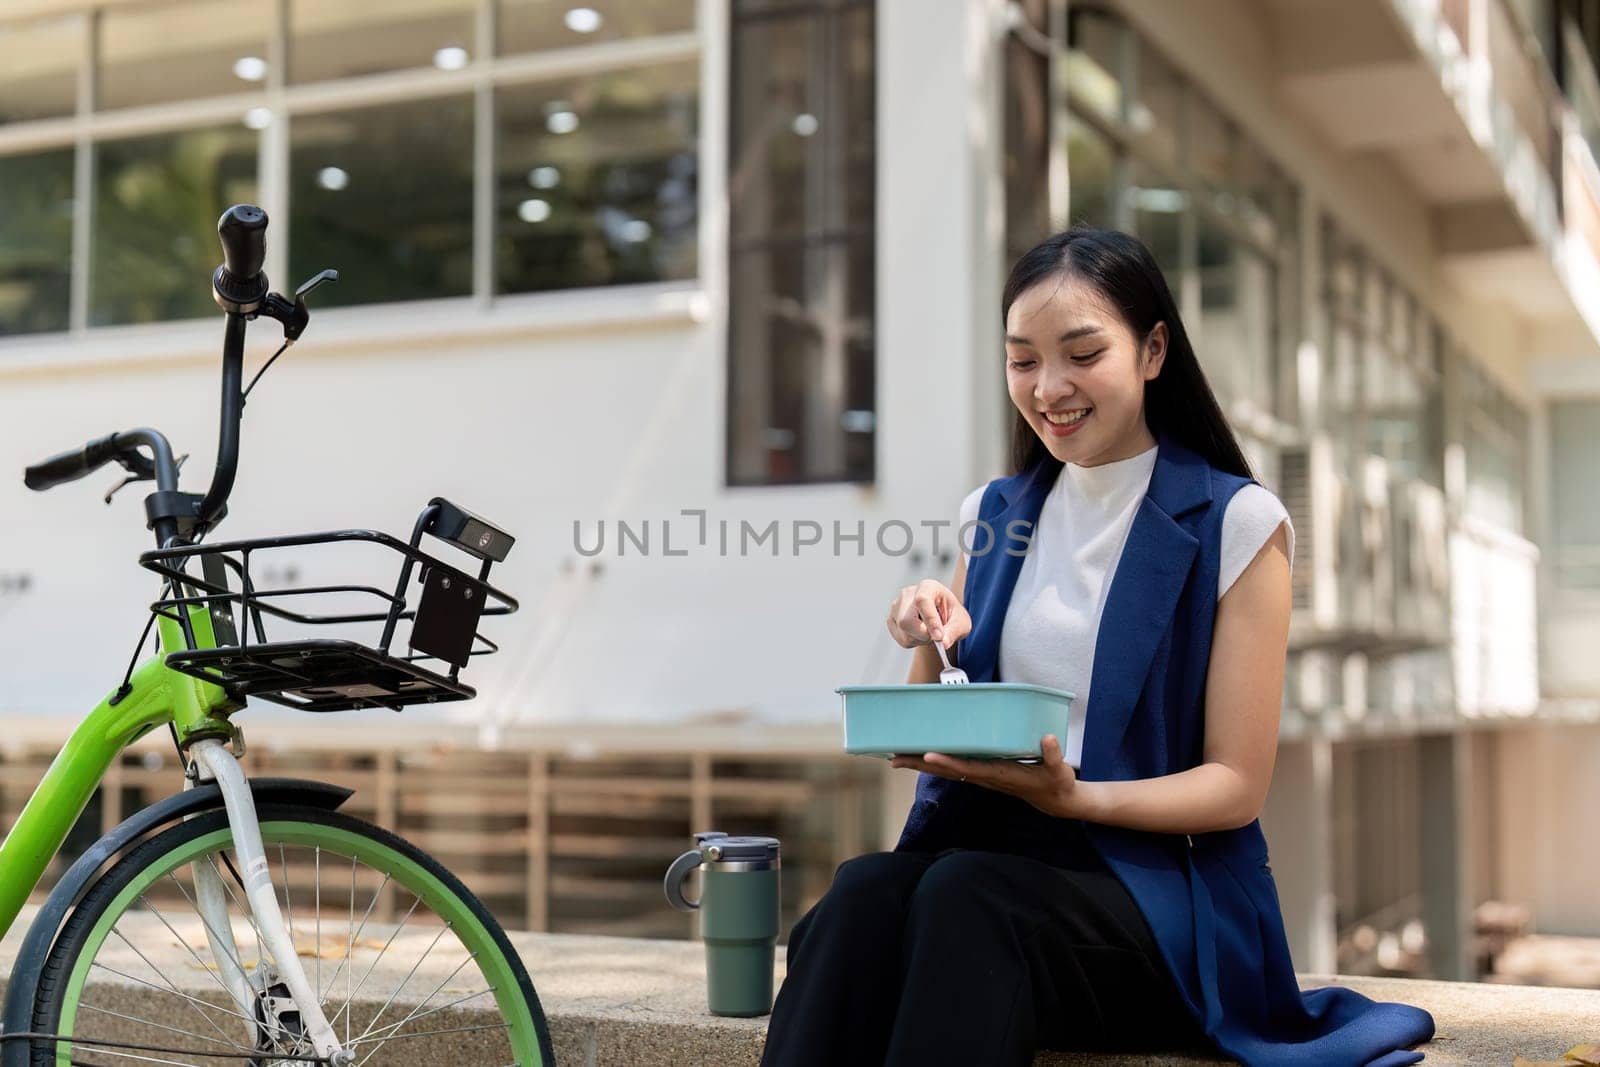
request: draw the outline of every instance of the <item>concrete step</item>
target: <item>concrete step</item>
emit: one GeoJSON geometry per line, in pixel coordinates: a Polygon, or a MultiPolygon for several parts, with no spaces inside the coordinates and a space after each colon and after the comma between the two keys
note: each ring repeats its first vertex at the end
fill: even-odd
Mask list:
{"type": "MultiPolygon", "coordinates": [[[[710,1015],[705,1006],[704,947],[694,942],[576,935],[519,933],[512,936],[525,961],[552,1027],[558,1064],[642,1067],[703,1063],[726,1067],[758,1064],[767,1019],[728,1019],[710,1015]]],[[[1600,1040],[1600,991],[1444,982],[1305,975],[1300,980],[1305,989],[1338,982],[1378,999],[1413,1003],[1434,1013],[1439,1035],[1425,1049],[1429,1065],[1509,1064],[1516,1054],[1535,1060],[1554,1060],[1576,1043],[1600,1040]]],[[[216,978],[197,965],[172,937],[153,934],[140,948],[160,954],[156,961],[192,995],[216,997],[216,978]]],[[[1043,1051],[1035,1062],[1038,1067],[1168,1065],[1224,1062],[1183,1056],[1082,1054],[1043,1051]]],[[[413,1042],[401,1063],[473,1063],[470,1046],[457,1034],[431,1047],[413,1042]]],[[[425,947],[427,932],[407,929],[384,958],[408,969],[425,947]]],[[[107,975],[96,982],[101,1003],[137,1002],[140,992],[107,975]]],[[[9,977],[15,950],[32,912],[28,912],[0,946],[0,971],[9,977]]],[[[353,957],[361,974],[388,932],[374,926],[353,957]]],[[[464,1010],[452,1016],[452,1026],[482,1025],[488,1016],[464,1010]]],[[[358,995],[358,1019],[381,1007],[358,995]]],[[[393,988],[384,982],[386,961],[371,980],[373,989],[393,988]]],[[[424,970],[447,970],[447,960],[430,960],[424,970]]],[[[776,961],[778,982],[784,973],[781,947],[776,961]]],[[[419,977],[413,984],[426,991],[433,985],[419,977]]],[[[148,996],[140,1010],[149,1014],[148,996]]]]}

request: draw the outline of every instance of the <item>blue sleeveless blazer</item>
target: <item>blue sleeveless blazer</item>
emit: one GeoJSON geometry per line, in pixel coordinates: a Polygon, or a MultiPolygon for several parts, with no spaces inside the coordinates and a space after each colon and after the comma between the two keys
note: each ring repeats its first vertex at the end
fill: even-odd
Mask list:
{"type": "MultiPolygon", "coordinates": [[[[1434,1035],[1432,1016],[1410,1005],[1380,1003],[1340,986],[1300,992],[1295,978],[1264,835],[1255,821],[1239,829],[1192,835],[1148,833],[1086,822],[1087,837],[1139,907],[1194,1018],[1222,1051],[1248,1065],[1299,1067],[1396,1067],[1423,1059],[1407,1048],[1434,1035]]],[[[1146,497],[1139,504],[1103,608],[1092,668],[1094,702],[1087,720],[1079,778],[1091,781],[1143,779],[1180,772],[1203,762],[1204,694],[1217,602],[1222,520],[1228,500],[1249,481],[1213,468],[1205,459],[1163,434],[1146,497]]],[[[996,534],[990,551],[970,558],[963,598],[975,627],[956,647],[956,658],[974,682],[995,681],[1002,624],[1025,554],[1021,540],[1030,536],[1060,466],[1049,462],[987,486],[978,514],[996,534]]],[[[935,851],[948,847],[982,847],[987,834],[1002,833],[1047,862],[1063,824],[1015,797],[924,773],[896,850],[935,851]]]]}

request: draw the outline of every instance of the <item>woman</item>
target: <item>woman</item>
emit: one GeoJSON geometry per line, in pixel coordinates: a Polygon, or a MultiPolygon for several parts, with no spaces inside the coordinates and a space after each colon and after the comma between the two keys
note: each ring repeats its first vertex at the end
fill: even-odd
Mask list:
{"type": "Polygon", "coordinates": [[[853,858],[788,939],[788,972],[771,1020],[763,1064],[1030,1064],[1036,1049],[1220,1051],[1247,1064],[1392,1067],[1422,1059],[1406,1049],[1433,1036],[1432,1017],[1411,1006],[1376,1003],[1346,988],[1298,991],[1259,821],[1274,763],[1289,621],[1293,532],[1281,502],[1255,482],[1198,364],[1167,286],[1146,247],[1127,234],[1076,228],[1046,240],[1017,261],[1004,290],[1006,379],[1015,411],[1011,475],[974,491],[961,510],[972,544],[949,588],[930,578],[901,591],[889,610],[889,632],[914,654],[908,683],[936,682],[940,665],[932,642],[950,647],[972,681],[1036,682],[1077,693],[1065,738],[1043,737],[1039,763],[964,760],[933,753],[892,760],[920,772],[917,796],[895,851],[853,858]]]}

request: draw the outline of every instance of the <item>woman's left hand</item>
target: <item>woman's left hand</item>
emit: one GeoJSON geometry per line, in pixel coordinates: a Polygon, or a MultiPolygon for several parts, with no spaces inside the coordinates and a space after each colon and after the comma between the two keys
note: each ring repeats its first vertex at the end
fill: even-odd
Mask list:
{"type": "Polygon", "coordinates": [[[1016,796],[1049,815],[1071,818],[1087,818],[1085,789],[1078,781],[1073,767],[1065,762],[1060,744],[1055,735],[1046,735],[1041,742],[1042,760],[1036,764],[1023,764],[1008,760],[980,760],[964,759],[938,753],[927,753],[920,757],[901,755],[894,756],[890,766],[910,768],[953,780],[963,781],[1016,796]]]}

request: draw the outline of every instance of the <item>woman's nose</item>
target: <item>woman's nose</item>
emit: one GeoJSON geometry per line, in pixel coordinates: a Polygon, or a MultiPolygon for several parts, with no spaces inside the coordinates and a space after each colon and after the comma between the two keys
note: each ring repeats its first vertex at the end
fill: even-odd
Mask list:
{"type": "Polygon", "coordinates": [[[1046,370],[1040,374],[1036,383],[1035,398],[1047,406],[1053,406],[1059,401],[1072,398],[1077,390],[1070,371],[1064,370],[1046,370]]]}

